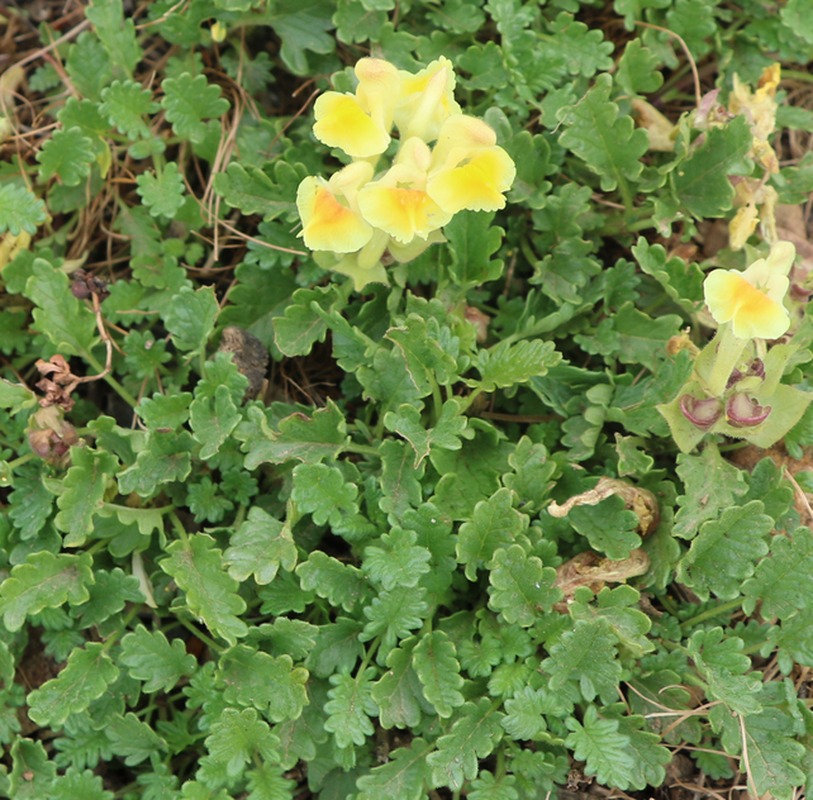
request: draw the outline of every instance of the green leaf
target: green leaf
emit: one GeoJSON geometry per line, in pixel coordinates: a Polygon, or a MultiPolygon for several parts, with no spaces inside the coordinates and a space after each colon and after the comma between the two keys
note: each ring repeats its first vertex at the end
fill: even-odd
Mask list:
{"type": "Polygon", "coordinates": [[[734,599],[740,595],[743,580],[753,575],[757,561],[767,553],[769,548],[766,540],[773,527],[773,520],[763,513],[763,504],[756,500],[738,507],[726,509],[718,520],[709,520],[702,525],[689,550],[678,564],[678,580],[692,588],[701,599],[707,600],[711,593],[722,599],[734,599]]]}
{"type": "MultiPolygon", "coordinates": [[[[809,751],[799,740],[791,735],[793,721],[778,708],[765,708],[761,713],[748,715],[745,719],[744,752],[747,751],[747,767],[760,797],[790,798],[798,794],[794,790],[805,785],[806,776],[800,767],[809,751]]],[[[742,769],[746,768],[745,755],[743,754],[742,769]]]]}
{"type": "Polygon", "coordinates": [[[53,494],[46,487],[43,481],[43,477],[39,470],[35,472],[23,471],[19,474],[14,476],[14,488],[9,496],[10,506],[7,515],[19,532],[20,539],[24,541],[33,538],[42,530],[51,514],[54,500],[53,494]]]}
{"type": "Polygon", "coordinates": [[[200,144],[206,136],[207,130],[204,120],[221,117],[229,110],[229,102],[221,96],[220,86],[209,84],[205,75],[193,75],[185,71],[176,78],[166,77],[161,84],[164,96],[161,102],[166,118],[171,122],[176,135],[195,144],[200,144]]]}
{"type": "Polygon", "coordinates": [[[475,365],[481,375],[480,381],[468,380],[468,385],[486,392],[492,392],[497,388],[506,388],[527,382],[533,378],[546,375],[549,369],[561,361],[561,354],[556,351],[554,342],[538,340],[522,340],[513,344],[505,341],[488,350],[484,350],[479,353],[475,365]]]}
{"type": "Polygon", "coordinates": [[[10,415],[15,415],[28,408],[37,405],[36,395],[24,385],[10,382],[5,379],[0,378],[0,408],[8,409],[10,415]]]}
{"type": "Polygon", "coordinates": [[[649,244],[644,237],[640,237],[631,250],[642,271],[656,279],[667,295],[685,312],[691,314],[696,313],[703,300],[703,286],[704,274],[697,264],[687,262],[675,255],[668,257],[665,248],[659,244],[649,244]]]}
{"type": "Polygon", "coordinates": [[[389,754],[389,761],[385,764],[376,766],[356,781],[358,790],[357,800],[380,800],[380,798],[391,798],[399,800],[422,800],[425,796],[424,782],[426,778],[426,758],[434,747],[419,736],[411,740],[408,747],[400,747],[389,754]]]}
{"type": "Polygon", "coordinates": [[[78,94],[93,101],[99,101],[101,91],[112,79],[112,67],[111,60],[98,36],[91,32],[85,31],[78,36],[75,42],[68,45],[66,64],[66,70],[78,94]]]}
{"type": "Polygon", "coordinates": [[[259,585],[269,584],[275,578],[280,567],[289,572],[295,568],[298,558],[297,550],[290,529],[258,506],[252,506],[249,511],[247,518],[230,538],[229,545],[224,554],[224,561],[232,578],[241,582],[251,575],[259,585]]]}
{"type": "Polygon", "coordinates": [[[540,738],[548,730],[544,715],[551,712],[551,702],[550,693],[541,688],[535,689],[530,686],[525,686],[504,702],[505,713],[501,721],[503,727],[510,737],[516,740],[534,740],[540,738]]]}
{"type": "Polygon", "coordinates": [[[698,630],[689,638],[687,650],[702,678],[706,681],[708,698],[722,701],[733,711],[739,714],[753,714],[758,713],[763,709],[758,697],[762,684],[759,673],[746,674],[751,668],[750,658],[742,652],[744,644],[741,638],[728,634],[718,627],[707,630],[698,630]]]}
{"type": "Polygon", "coordinates": [[[129,766],[134,766],[148,759],[156,757],[156,753],[167,750],[167,742],[163,739],[146,723],[138,719],[132,711],[122,715],[117,715],[105,725],[104,733],[111,745],[112,752],[124,758],[124,763],[129,766]]]}
{"type": "Polygon", "coordinates": [[[498,489],[488,500],[478,502],[470,520],[462,524],[459,531],[456,551],[458,562],[464,564],[466,577],[472,581],[476,580],[477,571],[491,560],[498,549],[509,547],[528,526],[528,517],[513,509],[513,494],[508,488],[498,489]]]}
{"type": "Polygon", "coordinates": [[[122,133],[132,140],[139,138],[148,138],[152,135],[149,127],[144,118],[157,112],[160,106],[152,100],[152,93],[135,81],[130,80],[122,81],[116,80],[101,92],[102,102],[99,106],[99,111],[122,133]]]}
{"type": "Polygon", "coordinates": [[[57,777],[52,786],[48,796],[50,800],[114,800],[114,794],[103,789],[101,777],[93,774],[89,769],[81,772],[76,767],[69,767],[65,774],[57,777]]]}
{"type": "Polygon", "coordinates": [[[246,610],[246,603],[237,593],[238,583],[225,572],[221,550],[216,547],[214,539],[206,534],[198,533],[190,536],[184,541],[174,541],[165,549],[169,556],[158,563],[161,569],[173,578],[185,595],[185,602],[191,613],[201,619],[211,631],[233,645],[248,632],[247,625],[238,617],[246,610]]]}
{"type": "Polygon", "coordinates": [[[559,115],[561,122],[567,127],[560,137],[561,145],[569,149],[586,163],[601,179],[602,191],[610,191],[619,186],[625,187],[628,181],[637,180],[644,166],[640,159],[648,149],[648,139],[645,130],[636,129],[632,117],[619,115],[618,106],[609,100],[612,87],[612,77],[604,72],[597,77],[594,85],[576,105],[565,108],[559,115]]]}
{"type": "Polygon", "coordinates": [[[653,643],[647,636],[652,626],[651,618],[640,610],[640,593],[632,587],[622,584],[612,589],[608,587],[601,589],[595,599],[583,589],[579,589],[569,606],[569,610],[574,620],[583,619],[590,620],[599,618],[606,621],[624,651],[636,658],[640,658],[646,653],[654,649],[653,643]]]}
{"type": "Polygon", "coordinates": [[[438,384],[445,386],[451,384],[456,378],[458,371],[456,357],[460,348],[460,338],[455,336],[447,325],[443,325],[434,317],[424,318],[416,313],[410,313],[400,325],[388,329],[385,338],[393,343],[403,356],[406,368],[414,385],[421,396],[429,395],[438,384]]]}
{"type": "Polygon", "coordinates": [[[91,352],[96,332],[95,318],[91,310],[71,294],[67,275],[54,267],[45,259],[36,258],[33,263],[31,276],[26,283],[25,295],[36,304],[33,314],[37,329],[44,333],[63,356],[78,355],[83,356],[91,352]]]}
{"type": "Polygon", "coordinates": [[[375,670],[369,669],[364,674],[354,677],[347,673],[337,674],[330,677],[331,688],[328,693],[329,699],[324,708],[327,718],[324,723],[325,730],[334,734],[336,745],[341,748],[349,747],[354,744],[358,746],[365,744],[366,739],[374,733],[374,727],[371,718],[377,714],[377,707],[371,696],[371,676],[375,674],[375,670]]]}
{"type": "Polygon", "coordinates": [[[138,579],[132,575],[128,575],[118,566],[111,570],[97,569],[95,573],[95,582],[89,587],[90,597],[85,603],[71,608],[71,616],[77,618],[82,628],[89,628],[100,624],[122,610],[128,602],[141,604],[145,598],[140,588],[138,579]]]}
{"type": "Polygon", "coordinates": [[[589,705],[581,722],[572,717],[565,720],[565,724],[571,732],[564,743],[574,752],[574,758],[585,762],[585,774],[594,775],[601,784],[623,790],[629,788],[631,778],[635,764],[628,737],[619,732],[619,721],[601,718],[595,706],[589,705]]]}
{"type": "Polygon", "coordinates": [[[667,341],[679,332],[681,321],[679,316],[672,314],[662,314],[655,320],[635,308],[632,302],[628,301],[621,306],[613,316],[602,321],[592,334],[576,335],[575,339],[587,352],[600,354],[609,360],[614,359],[626,364],[640,364],[654,372],[663,364],[667,341]]]}
{"type": "Polygon", "coordinates": [[[742,606],[747,615],[751,615],[759,603],[761,618],[770,620],[775,617],[782,619],[792,616],[795,611],[807,608],[813,609],[813,588],[808,577],[813,573],[813,534],[807,527],[796,528],[791,537],[776,535],[771,538],[771,554],[757,565],[754,575],[743,583],[742,592],[746,598],[742,606]]]}
{"type": "Polygon", "coordinates": [[[446,786],[454,792],[460,791],[465,780],[471,780],[477,776],[478,768],[478,760],[488,756],[502,737],[503,731],[500,723],[502,716],[496,709],[489,698],[482,697],[475,702],[469,701],[461,708],[460,713],[449,732],[439,737],[436,744],[437,749],[428,755],[426,762],[431,771],[431,785],[435,787],[446,786]]]}
{"type": "Polygon", "coordinates": [[[400,520],[405,512],[420,505],[422,497],[420,480],[424,471],[422,467],[414,468],[414,452],[406,442],[386,439],[378,446],[381,459],[381,473],[380,477],[382,496],[379,501],[379,508],[396,520],[400,520]]]}
{"type": "Polygon", "coordinates": [[[241,710],[225,708],[217,721],[211,725],[210,732],[205,741],[209,754],[202,759],[203,772],[217,774],[220,768],[225,772],[225,776],[233,778],[243,773],[246,764],[257,758],[273,763],[279,760],[279,740],[265,721],[259,718],[256,709],[250,708],[241,710]]]}
{"type": "Polygon", "coordinates": [[[330,623],[320,626],[316,642],[306,661],[306,665],[317,677],[325,678],[337,671],[342,672],[349,672],[361,656],[363,649],[358,637],[362,626],[360,622],[340,615],[335,623],[330,623]]]}
{"type": "Polygon", "coordinates": [[[466,417],[461,413],[462,403],[456,398],[451,398],[444,403],[435,426],[427,430],[420,411],[412,405],[404,404],[400,405],[396,412],[387,412],[384,416],[384,424],[386,428],[404,437],[413,449],[415,454],[413,469],[417,469],[434,448],[449,450],[458,450],[462,447],[461,436],[465,434],[467,423],[466,417]]]}
{"type": "Polygon", "coordinates": [[[145,448],[139,452],[135,464],[117,475],[119,490],[124,496],[134,492],[143,497],[148,497],[154,493],[160,484],[186,480],[191,470],[191,451],[194,445],[194,441],[189,433],[184,431],[179,434],[158,430],[148,433],[145,448]]]}
{"type": "Polygon", "coordinates": [[[202,286],[195,290],[185,286],[173,297],[163,321],[168,331],[172,334],[174,343],[178,349],[187,352],[201,352],[212,332],[220,309],[212,286],[202,286]]]}
{"type": "Polygon", "coordinates": [[[689,155],[670,172],[670,178],[675,195],[684,207],[694,216],[700,219],[722,216],[733,207],[734,189],[728,176],[741,169],[752,145],[752,134],[744,116],[738,116],[725,127],[710,128],[705,134],[705,138],[700,146],[692,149],[689,155]]]}
{"type": "Polygon", "coordinates": [[[248,169],[237,161],[232,161],[224,172],[217,173],[214,180],[215,191],[220,195],[229,207],[239,209],[243,215],[261,215],[267,220],[274,219],[292,208],[292,201],[280,197],[280,187],[261,169],[249,166],[248,169]]]}
{"type": "Polygon", "coordinates": [[[293,666],[292,656],[285,654],[276,657],[241,644],[227,651],[221,658],[218,668],[218,683],[224,685],[223,696],[228,703],[244,706],[252,706],[262,711],[266,717],[275,722],[298,719],[309,702],[306,685],[309,677],[308,669],[293,666]]]}
{"type": "Polygon", "coordinates": [[[366,641],[381,636],[381,649],[385,652],[394,647],[399,639],[406,638],[410,632],[422,627],[429,610],[428,604],[424,601],[425,590],[422,586],[416,589],[400,586],[388,591],[382,591],[364,610],[364,614],[369,620],[363,629],[360,639],[366,641]]]}
{"type": "Polygon", "coordinates": [[[663,75],[657,70],[661,63],[657,56],[648,48],[643,45],[640,39],[631,39],[626,45],[623,54],[619,60],[615,78],[618,85],[626,94],[645,96],[658,90],[663,83],[663,75]]]}
{"type": "Polygon", "coordinates": [[[154,430],[161,428],[175,430],[184,424],[189,419],[189,408],[193,395],[189,392],[180,392],[176,394],[167,395],[157,394],[152,397],[146,397],[142,398],[136,410],[148,429],[154,430]]]}
{"type": "MultiPolygon", "coordinates": [[[[326,459],[335,459],[349,440],[346,423],[343,414],[333,400],[328,400],[326,407],[316,410],[310,418],[299,412],[290,415],[279,421],[276,431],[272,431],[263,412],[254,406],[247,411],[248,418],[259,426],[263,438],[259,439],[255,436],[248,440],[242,439],[249,447],[242,447],[247,453],[245,460],[245,468],[252,471],[261,464],[267,462],[280,464],[293,460],[314,464],[326,459]]],[[[240,427],[235,434],[240,438],[240,427]]]]}
{"type": "Polygon", "coordinates": [[[191,675],[197,667],[195,657],[187,653],[182,639],[175,639],[170,643],[161,630],[148,631],[143,625],[138,625],[134,631],[125,635],[121,641],[121,653],[118,660],[127,670],[131,677],[144,682],[143,690],[148,693],[159,691],[167,692],[175,686],[181,678],[191,675]]]}
{"type": "Polygon", "coordinates": [[[321,54],[332,53],[335,47],[335,39],[327,33],[334,27],[331,17],[335,10],[335,4],[328,0],[276,0],[269,22],[282,43],[280,54],[282,61],[294,74],[303,75],[309,69],[305,50],[321,54]]]}
{"type": "Polygon", "coordinates": [[[723,511],[738,504],[738,498],[745,494],[748,488],[743,472],[722,458],[717,448],[707,447],[698,455],[678,454],[676,473],[684,483],[685,493],[677,498],[679,508],[675,518],[674,535],[686,539],[692,539],[705,521],[717,519],[723,511]]]}
{"type": "Polygon", "coordinates": [[[430,571],[431,554],[428,549],[416,544],[418,534],[414,531],[395,527],[389,532],[382,535],[377,544],[365,547],[362,569],[372,580],[378,583],[387,591],[397,586],[410,587],[416,586],[422,575],[430,571]]]}
{"type": "Polygon", "coordinates": [[[413,667],[423,688],[424,696],[441,718],[449,718],[455,708],[463,704],[465,699],[460,691],[464,682],[460,672],[460,665],[456,656],[456,648],[446,633],[436,630],[423,635],[413,651],[413,667]]]}
{"type": "Polygon", "coordinates": [[[204,460],[211,458],[219,451],[243,416],[233,401],[229,388],[222,384],[216,388],[214,398],[206,398],[198,397],[190,404],[190,425],[195,439],[201,446],[199,457],[204,460]]]}
{"type": "Polygon", "coordinates": [[[144,172],[136,177],[137,188],[136,192],[141,198],[153,217],[164,217],[173,219],[185,201],[184,191],[185,187],[176,162],[169,162],[159,173],[151,172],[144,172]]]}
{"type": "Polygon", "coordinates": [[[310,553],[307,560],[299,565],[295,571],[300,580],[302,588],[306,591],[315,591],[319,596],[327,599],[334,606],[340,606],[351,612],[356,604],[368,593],[368,584],[362,572],[357,568],[339,561],[318,550],[310,553]]]}
{"type": "Polygon", "coordinates": [[[12,763],[12,770],[9,777],[9,796],[19,800],[41,800],[45,797],[49,797],[56,773],[56,764],[50,760],[41,742],[19,737],[11,745],[10,752],[12,763]]]}
{"type": "Polygon", "coordinates": [[[86,18],[92,23],[99,38],[112,63],[125,77],[130,77],[135,67],[141,59],[142,54],[136,38],[134,19],[125,17],[122,0],[93,0],[92,4],[85,11],[86,18]]]}
{"type": "Polygon", "coordinates": [[[65,533],[64,546],[69,547],[82,545],[94,529],[94,517],[104,503],[104,497],[111,477],[118,466],[117,458],[107,452],[77,447],[72,450],[71,455],[72,464],[62,483],[62,491],[57,499],[57,505],[60,510],[54,521],[57,529],[65,533]]]}
{"type": "Polygon", "coordinates": [[[504,232],[501,228],[490,225],[495,215],[490,212],[480,212],[464,211],[457,214],[444,228],[444,233],[449,242],[452,261],[449,267],[449,273],[455,283],[461,287],[478,286],[489,281],[497,280],[503,273],[503,260],[491,258],[500,248],[504,232]]]}
{"type": "Polygon", "coordinates": [[[622,672],[622,667],[616,656],[616,639],[607,621],[600,619],[576,620],[572,629],[565,632],[550,649],[550,656],[542,662],[542,667],[549,675],[550,690],[557,691],[572,683],[577,683],[583,697],[590,702],[598,695],[606,702],[614,700],[622,672]]]}
{"type": "Polygon", "coordinates": [[[317,525],[329,524],[332,528],[339,526],[343,518],[357,514],[359,506],[356,500],[358,493],[357,486],[345,481],[344,475],[338,467],[321,464],[298,464],[293,471],[293,487],[291,491],[291,497],[301,513],[309,513],[317,525]]]}
{"type": "Polygon", "coordinates": [[[298,289],[285,304],[284,313],[274,316],[274,342],[281,352],[286,356],[308,355],[316,341],[323,341],[328,331],[328,325],[325,314],[337,304],[340,298],[336,286],[331,285],[326,287],[316,287],[312,289],[298,289]]]}
{"type": "Polygon", "coordinates": [[[556,570],[551,567],[544,567],[542,561],[535,556],[528,556],[520,545],[514,544],[507,548],[497,549],[489,566],[489,607],[498,612],[507,623],[516,624],[522,627],[530,627],[536,622],[541,612],[551,611],[554,604],[562,598],[562,592],[555,586],[556,570]]]}
{"type": "Polygon", "coordinates": [[[56,678],[51,679],[28,695],[29,716],[40,726],[60,727],[69,716],[87,709],[91,702],[99,698],[107,691],[110,684],[118,677],[119,671],[105,651],[104,645],[97,642],[88,642],[84,648],[76,648],[70,655],[66,665],[56,678]]]}
{"type": "Polygon", "coordinates": [[[638,534],[639,520],[635,512],[627,509],[624,499],[619,495],[614,494],[594,505],[583,504],[574,506],[568,513],[567,518],[575,530],[587,538],[592,548],[604,553],[610,558],[616,560],[627,558],[631,550],[641,545],[641,539],[638,534]]]}
{"type": "Polygon", "coordinates": [[[39,177],[43,183],[56,175],[64,186],[78,186],[90,173],[91,167],[95,160],[95,153],[93,142],[85,135],[79,127],[58,128],[35,156],[40,164],[39,177]]]}
{"type": "Polygon", "coordinates": [[[89,554],[76,555],[58,554],[42,551],[30,554],[25,561],[13,567],[10,574],[0,585],[0,610],[6,630],[13,632],[19,630],[27,617],[38,613],[46,608],[56,608],[67,602],[77,606],[89,598],[88,585],[93,583],[92,558],[89,554]]]}
{"type": "Polygon", "coordinates": [[[422,688],[411,662],[416,638],[411,637],[402,641],[400,646],[391,649],[387,654],[386,661],[387,670],[372,687],[371,695],[379,710],[379,720],[384,729],[399,728],[414,729],[420,723],[423,698],[422,688]]]}
{"type": "Polygon", "coordinates": [[[36,233],[37,227],[45,221],[47,217],[45,204],[26,187],[20,184],[11,182],[0,185],[0,235],[8,231],[15,236],[24,231],[32,235],[36,233]]]}

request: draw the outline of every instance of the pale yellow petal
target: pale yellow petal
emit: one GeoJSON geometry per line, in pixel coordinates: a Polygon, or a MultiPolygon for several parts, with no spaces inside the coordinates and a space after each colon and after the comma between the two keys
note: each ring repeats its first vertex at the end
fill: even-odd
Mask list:
{"type": "Polygon", "coordinates": [[[300,234],[308,248],[312,250],[329,251],[337,253],[348,253],[360,250],[370,239],[373,232],[369,224],[364,221],[362,217],[340,202],[331,192],[325,182],[317,178],[308,177],[301,182],[297,194],[297,207],[304,226],[300,234]]]}
{"type": "Polygon", "coordinates": [[[753,285],[744,277],[744,273],[728,270],[714,270],[707,277],[704,283],[705,298],[710,312],[719,325],[731,321],[733,334],[740,339],[756,338],[773,339],[783,335],[789,329],[790,321],[788,313],[781,302],[774,299],[765,292],[753,285]]]}
{"type": "Polygon", "coordinates": [[[383,231],[400,243],[407,244],[417,237],[424,239],[433,231],[445,225],[451,218],[451,214],[444,212],[423,190],[370,184],[359,192],[359,205],[364,219],[373,226],[383,231]]]}
{"type": "Polygon", "coordinates": [[[427,184],[427,192],[442,209],[453,214],[461,210],[492,211],[503,208],[506,202],[503,193],[511,187],[516,174],[516,169],[512,160],[503,149],[495,146],[479,151],[466,163],[451,169],[444,170],[430,178],[427,184]]]}
{"type": "Polygon", "coordinates": [[[782,304],[774,301],[762,292],[746,283],[751,288],[743,292],[745,296],[732,321],[732,329],[735,336],[746,339],[751,338],[776,339],[786,333],[790,325],[789,314],[782,304]]]}
{"type": "Polygon", "coordinates": [[[354,70],[359,82],[355,93],[360,105],[380,128],[389,132],[393,122],[393,116],[396,105],[399,101],[401,77],[396,67],[383,59],[369,58],[362,58],[356,64],[354,70]]]}
{"type": "Polygon", "coordinates": [[[737,292],[742,278],[733,271],[718,269],[709,273],[704,282],[704,293],[706,303],[712,316],[719,324],[723,324],[731,320],[736,312],[738,305],[737,292]]]}
{"type": "Polygon", "coordinates": [[[402,72],[400,101],[395,111],[394,121],[404,139],[415,136],[429,142],[437,138],[442,125],[451,115],[460,114],[460,107],[454,99],[455,78],[452,62],[444,57],[440,57],[416,74],[402,72]]]}
{"type": "Polygon", "coordinates": [[[315,122],[313,128],[314,135],[327,146],[339,148],[352,157],[357,158],[366,158],[383,153],[388,147],[390,140],[389,132],[375,121],[364,111],[355,97],[337,92],[326,92],[317,99],[314,108],[315,122]]]}

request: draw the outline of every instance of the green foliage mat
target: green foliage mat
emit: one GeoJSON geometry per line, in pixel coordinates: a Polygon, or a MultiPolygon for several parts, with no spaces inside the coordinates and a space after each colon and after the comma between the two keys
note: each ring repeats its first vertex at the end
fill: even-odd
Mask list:
{"type": "Polygon", "coordinates": [[[800,259],[790,275],[791,348],[756,351],[737,415],[706,421],[701,347],[712,338],[711,317],[704,307],[704,271],[742,268],[766,254],[778,228],[799,245],[807,234],[782,213],[809,199],[813,6],[806,0],[547,0],[152,0],[48,1],[5,7],[0,102],[0,736],[0,796],[20,800],[284,800],[291,798],[537,800],[565,790],[648,798],[683,784],[694,796],[800,798],[813,783],[813,718],[808,697],[813,654],[813,558],[807,446],[813,445],[808,266],[800,259]],[[383,264],[386,281],[363,286],[320,266],[298,238],[297,188],[306,176],[330,177],[348,159],[314,139],[311,100],[328,89],[354,91],[353,64],[369,54],[414,74],[443,55],[456,71],[455,97],[465,113],[485,120],[518,169],[504,210],[458,212],[435,243],[410,261],[383,264]],[[783,65],[774,112],[770,66],[783,65]],[[747,443],[780,439],[769,454],[747,443]]]}

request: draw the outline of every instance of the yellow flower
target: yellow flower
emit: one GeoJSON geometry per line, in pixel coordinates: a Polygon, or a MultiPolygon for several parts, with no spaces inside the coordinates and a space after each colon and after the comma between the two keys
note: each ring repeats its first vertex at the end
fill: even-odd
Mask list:
{"type": "Polygon", "coordinates": [[[452,61],[442,56],[416,74],[400,71],[401,81],[399,102],[395,112],[394,119],[403,140],[416,136],[428,143],[437,138],[443,123],[452,115],[460,114],[461,110],[454,98],[455,78],[452,61]]]}
{"type": "Polygon", "coordinates": [[[733,334],[740,339],[762,338],[775,339],[786,333],[790,325],[790,318],[783,304],[789,285],[788,273],[794,261],[795,249],[791,243],[783,241],[774,244],[767,258],[758,259],[744,271],[716,269],[705,278],[704,287],[706,302],[713,317],[720,325],[731,321],[733,334]]]}
{"type": "Polygon", "coordinates": [[[389,146],[394,109],[400,95],[400,74],[394,66],[380,59],[363,58],[356,64],[355,71],[359,84],[354,94],[344,94],[333,91],[326,92],[317,99],[314,107],[315,123],[313,127],[314,135],[326,145],[339,148],[352,158],[366,158],[382,154],[389,146]]]}
{"type": "Polygon", "coordinates": [[[503,208],[506,202],[503,193],[510,189],[516,175],[516,169],[514,163],[506,151],[496,145],[496,134],[484,121],[460,114],[448,119],[442,127],[438,141],[432,153],[432,165],[427,183],[427,193],[444,211],[453,214],[461,210],[492,211],[503,208]]]}
{"type": "Polygon", "coordinates": [[[389,132],[376,123],[361,106],[357,98],[351,95],[330,91],[323,94],[315,101],[314,112],[316,121],[313,127],[314,134],[323,144],[341,149],[350,156],[356,158],[365,158],[381,154],[387,149],[390,141],[389,132]]]}
{"type": "Polygon", "coordinates": [[[411,138],[404,142],[393,165],[380,179],[367,184],[359,193],[359,206],[364,219],[373,226],[383,231],[402,245],[410,244],[415,238],[426,240],[430,234],[450,221],[452,214],[443,210],[426,192],[426,182],[427,170],[431,162],[431,154],[427,145],[419,138],[411,138]]]}
{"type": "Polygon", "coordinates": [[[372,239],[373,229],[362,217],[358,210],[357,197],[359,188],[369,181],[373,174],[373,167],[366,162],[355,162],[337,172],[327,181],[321,178],[308,176],[298,186],[296,204],[304,226],[300,234],[309,249],[319,251],[331,251],[335,253],[352,253],[364,247],[372,239]]]}

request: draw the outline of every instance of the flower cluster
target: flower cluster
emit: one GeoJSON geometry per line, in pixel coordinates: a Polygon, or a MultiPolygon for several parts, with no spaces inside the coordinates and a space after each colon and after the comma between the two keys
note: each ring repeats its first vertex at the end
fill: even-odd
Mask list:
{"type": "Polygon", "coordinates": [[[454,97],[455,78],[451,62],[443,56],[416,74],[406,72],[381,59],[363,58],[354,66],[358,84],[354,94],[327,91],[316,100],[314,134],[321,142],[344,152],[352,161],[328,179],[308,175],[298,187],[297,206],[303,225],[301,236],[321,266],[351,276],[357,290],[372,282],[387,282],[383,261],[387,253],[394,261],[409,262],[434,242],[444,241],[440,230],[461,210],[492,211],[505,207],[504,193],[512,186],[516,167],[507,152],[497,145],[495,132],[482,120],[463,114],[454,97]],[[382,169],[377,166],[382,155],[395,150],[391,162],[382,169]],[[397,148],[393,143],[393,133],[397,130],[397,148]]]}
{"type": "Polygon", "coordinates": [[[781,382],[787,363],[799,345],[792,343],[775,345],[768,350],[766,340],[774,340],[785,335],[791,326],[791,318],[784,304],[789,285],[788,274],[795,259],[795,248],[789,241],[775,242],[766,257],[755,260],[744,271],[718,269],[711,271],[704,282],[705,298],[709,311],[719,326],[717,335],[697,356],[692,374],[672,402],[659,407],[681,449],[688,451],[707,433],[716,433],[745,439],[760,447],[768,447],[784,435],[800,418],[813,396],[781,382]]]}

